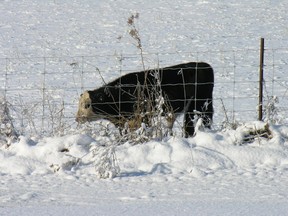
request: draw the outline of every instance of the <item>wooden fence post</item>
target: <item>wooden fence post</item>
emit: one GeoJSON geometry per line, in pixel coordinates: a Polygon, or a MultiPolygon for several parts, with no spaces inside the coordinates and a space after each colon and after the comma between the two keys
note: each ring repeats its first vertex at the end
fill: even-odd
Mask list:
{"type": "Polygon", "coordinates": [[[259,94],[258,111],[258,120],[261,121],[263,120],[263,86],[264,78],[263,80],[264,75],[262,74],[264,74],[263,70],[264,66],[264,38],[261,38],[260,45],[260,62],[259,79],[259,94]]]}

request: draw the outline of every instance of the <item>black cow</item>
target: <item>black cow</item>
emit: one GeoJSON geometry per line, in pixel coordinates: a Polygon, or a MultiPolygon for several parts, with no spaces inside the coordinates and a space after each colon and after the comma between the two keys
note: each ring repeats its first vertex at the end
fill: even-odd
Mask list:
{"type": "Polygon", "coordinates": [[[165,104],[164,113],[170,111],[175,114],[185,113],[184,124],[185,137],[193,136],[194,132],[195,115],[201,116],[205,127],[210,127],[213,115],[212,94],[213,94],[214,78],[213,69],[209,64],[201,62],[191,62],[163,68],[138,72],[127,74],[97,89],[89,91],[85,91],[81,96],[79,102],[79,108],[77,114],[76,121],[81,123],[101,119],[108,119],[118,127],[123,128],[125,123],[135,117],[135,113],[142,105],[141,111],[147,113],[147,110],[151,110],[147,104],[151,101],[150,105],[155,106],[155,101],[156,95],[160,93],[165,100],[165,104]]]}

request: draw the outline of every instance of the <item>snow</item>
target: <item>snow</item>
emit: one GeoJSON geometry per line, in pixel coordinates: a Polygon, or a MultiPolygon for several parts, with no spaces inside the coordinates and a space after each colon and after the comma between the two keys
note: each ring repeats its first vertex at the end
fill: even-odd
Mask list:
{"type": "MultiPolygon", "coordinates": [[[[241,215],[245,214],[256,215],[285,215],[288,209],[287,205],[288,161],[288,145],[281,131],[287,131],[287,126],[271,127],[273,138],[269,139],[259,137],[252,142],[239,144],[239,138],[244,130],[210,131],[198,131],[195,137],[186,139],[174,137],[170,137],[163,141],[150,141],[146,143],[133,145],[127,143],[115,147],[115,152],[120,172],[115,178],[101,179],[97,178],[95,170],[97,165],[93,148],[108,148],[100,145],[91,136],[78,134],[59,137],[42,138],[38,140],[32,140],[21,136],[19,141],[14,143],[7,149],[1,148],[0,156],[1,184],[1,206],[0,211],[2,215],[40,215],[52,214],[57,215],[65,214],[76,215],[113,215],[117,214],[134,215],[145,215],[149,214],[162,215],[185,215],[193,213],[193,215],[221,215],[226,214],[241,215]]],[[[260,127],[264,124],[260,122],[252,122],[255,128],[260,127]]]]}
{"type": "MultiPolygon", "coordinates": [[[[41,76],[35,72],[43,70],[43,57],[54,57],[44,70],[58,72],[56,77],[46,77],[47,86],[81,86],[73,70],[74,80],[69,79],[70,73],[67,63],[81,63],[81,56],[91,56],[92,67],[98,65],[107,81],[119,75],[114,70],[120,67],[117,58],[123,54],[126,57],[121,67],[127,71],[141,69],[139,51],[128,33],[127,19],[131,14],[140,13],[136,25],[139,29],[147,67],[177,63],[193,59],[206,61],[214,65],[216,78],[215,89],[215,125],[213,129],[203,131],[200,125],[195,136],[187,139],[178,135],[166,137],[162,140],[154,139],[144,143],[119,143],[112,134],[95,131],[90,133],[72,128],[74,119],[70,118],[71,131],[61,136],[52,136],[36,134],[24,134],[6,144],[4,138],[0,138],[0,215],[264,215],[286,215],[288,211],[288,142],[288,125],[268,123],[269,132],[264,136],[259,132],[268,128],[265,123],[255,121],[254,114],[243,112],[243,116],[251,120],[240,124],[235,130],[229,127],[219,128],[223,113],[217,100],[222,96],[244,96],[241,102],[235,101],[237,108],[250,106],[254,88],[250,83],[240,87],[228,84],[233,82],[229,68],[235,70],[235,66],[230,59],[236,61],[237,79],[252,81],[256,76],[251,72],[257,70],[258,56],[255,52],[258,48],[260,36],[268,41],[267,48],[279,49],[283,48],[285,52],[273,53],[275,60],[267,65],[276,64],[275,70],[280,69],[277,79],[285,78],[285,71],[287,67],[287,1],[206,1],[202,0],[184,1],[170,0],[150,1],[113,1],[92,0],[76,1],[57,0],[51,1],[22,0],[16,1],[5,0],[0,2],[0,58],[2,71],[19,68],[31,71],[26,76],[9,80],[18,94],[23,95],[20,90],[41,86],[41,76]],[[11,58],[11,65],[6,63],[6,58],[11,58]],[[239,54],[233,50],[242,50],[239,54]],[[228,63],[228,69],[222,66],[228,63]],[[223,86],[223,79],[227,85],[223,86]]],[[[101,79],[90,80],[88,76],[87,83],[76,90],[77,94],[64,91],[53,95],[53,99],[68,97],[76,104],[77,98],[82,89],[101,84],[101,79]]],[[[66,103],[73,116],[78,106],[66,103]]],[[[285,91],[276,88],[274,94],[285,96],[285,91]]],[[[7,97],[17,98],[12,91],[7,93],[7,97]]],[[[281,113],[281,122],[287,122],[285,114],[281,113]]],[[[2,87],[6,84],[1,77],[2,87]]],[[[242,113],[235,116],[241,118],[242,113]]]]}

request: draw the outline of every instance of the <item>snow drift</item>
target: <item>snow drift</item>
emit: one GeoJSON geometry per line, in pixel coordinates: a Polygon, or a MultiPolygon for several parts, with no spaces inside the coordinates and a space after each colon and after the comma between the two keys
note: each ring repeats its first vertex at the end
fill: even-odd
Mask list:
{"type": "Polygon", "coordinates": [[[120,145],[113,144],[113,142],[105,140],[105,136],[101,137],[99,134],[96,140],[90,136],[81,134],[58,137],[43,138],[38,140],[21,136],[18,141],[12,144],[7,148],[1,147],[0,154],[0,158],[2,162],[0,165],[0,174],[20,174],[24,175],[45,174],[52,174],[56,172],[68,175],[94,174],[96,179],[96,175],[95,169],[103,159],[98,157],[112,157],[112,155],[98,154],[96,152],[102,149],[108,149],[113,147],[113,152],[115,163],[113,166],[119,166],[120,172],[116,174],[122,177],[126,176],[141,175],[176,174],[191,175],[195,177],[200,177],[208,175],[212,175],[219,171],[230,170],[234,171],[255,169],[258,170],[288,169],[288,145],[284,138],[288,136],[285,132],[288,130],[288,127],[283,126],[279,127],[269,127],[270,137],[267,138],[259,134],[247,139],[248,132],[260,128],[264,128],[265,124],[261,122],[250,122],[234,130],[231,129],[223,131],[198,131],[195,137],[187,139],[176,137],[168,137],[162,141],[152,140],[146,143],[133,145],[128,142],[120,145]]]}

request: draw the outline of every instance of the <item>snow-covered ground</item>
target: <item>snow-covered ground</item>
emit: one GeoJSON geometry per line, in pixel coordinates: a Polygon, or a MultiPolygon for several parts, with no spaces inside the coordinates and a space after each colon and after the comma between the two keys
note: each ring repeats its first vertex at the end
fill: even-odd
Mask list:
{"type": "Polygon", "coordinates": [[[95,150],[101,151],[101,147],[97,141],[86,135],[71,135],[58,138],[44,138],[40,140],[30,140],[24,137],[7,149],[2,148],[0,153],[1,183],[0,189],[1,203],[0,212],[4,215],[60,215],[64,214],[73,215],[185,215],[286,215],[288,210],[287,202],[288,164],[288,147],[286,139],[288,132],[288,126],[270,127],[273,139],[260,138],[251,143],[243,142],[243,138],[248,128],[262,127],[263,123],[255,122],[235,130],[229,130],[222,132],[200,132],[193,138],[188,139],[171,137],[161,142],[153,141],[132,146],[127,143],[116,148],[115,153],[121,173],[113,179],[98,179],[96,175],[97,161],[95,150]]]}
{"type": "MultiPolygon", "coordinates": [[[[17,118],[17,103],[13,105],[12,114],[22,135],[7,146],[2,135],[0,142],[0,215],[288,215],[288,128],[284,102],[276,118],[278,125],[269,124],[268,131],[264,123],[251,121],[256,119],[258,63],[259,59],[259,37],[266,38],[266,71],[274,72],[267,75],[274,79],[266,84],[266,94],[279,97],[283,102],[287,93],[286,72],[288,68],[288,30],[287,1],[282,0],[232,1],[177,0],[143,1],[88,0],[78,1],[56,0],[52,1],[36,0],[19,1],[5,0],[0,2],[0,48],[1,89],[10,103],[21,100],[18,104],[25,105],[27,109],[17,118]],[[211,131],[198,131],[195,137],[187,139],[176,136],[134,145],[127,143],[115,146],[115,137],[95,131],[85,133],[76,126],[73,117],[77,109],[77,98],[83,89],[94,88],[101,85],[101,78],[95,68],[99,68],[106,81],[112,80],[119,75],[119,70],[124,73],[142,68],[139,52],[129,34],[128,17],[139,12],[136,25],[139,30],[143,47],[145,63],[147,67],[163,66],[176,63],[196,60],[209,62],[215,70],[215,125],[211,131]],[[54,125],[55,119],[34,118],[28,109],[36,104],[37,94],[35,90],[52,89],[49,101],[63,100],[71,129],[62,136],[48,136],[37,125],[54,125]],[[227,109],[228,117],[248,120],[235,130],[221,127],[224,117],[221,98],[227,109]],[[118,173],[115,178],[99,179],[103,166],[113,164],[106,169],[110,175],[118,173]],[[255,132],[251,140],[246,140],[250,130],[255,132]],[[37,126],[29,133],[32,123],[37,126]],[[266,135],[259,134],[264,127],[266,135]],[[230,102],[224,100],[234,97],[230,102]]],[[[51,108],[45,112],[57,112],[51,108]]]]}

